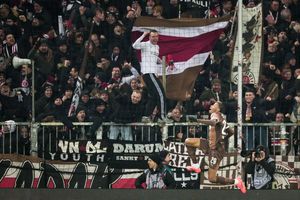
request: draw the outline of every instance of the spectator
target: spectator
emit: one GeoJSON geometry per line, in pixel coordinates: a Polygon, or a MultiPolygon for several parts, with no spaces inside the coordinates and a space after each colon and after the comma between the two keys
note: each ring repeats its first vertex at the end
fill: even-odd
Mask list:
{"type": "Polygon", "coordinates": [[[41,39],[37,41],[37,42],[28,54],[28,56],[29,58],[34,60],[36,69],[40,72],[43,77],[44,81],[46,81],[48,77],[49,76],[53,76],[54,68],[54,57],[52,49],[49,48],[47,39],[41,39]]]}
{"type": "MultiPolygon", "coordinates": [[[[117,106],[115,103],[113,115],[111,117],[112,121],[116,122],[117,123],[126,123],[137,122],[141,121],[141,120],[143,113],[143,106],[141,103],[142,94],[140,91],[136,90],[134,91],[133,91],[131,95],[124,93],[126,94],[119,94],[115,99],[117,106]]],[[[132,131],[130,126],[116,126],[114,125],[110,127],[110,130],[109,139],[117,140],[119,136],[119,133],[121,133],[121,139],[126,140],[132,141],[133,139],[132,131]]]]}
{"type": "Polygon", "coordinates": [[[37,100],[35,104],[35,106],[36,116],[46,110],[46,106],[47,107],[52,103],[53,99],[53,90],[51,85],[45,85],[44,87],[44,91],[43,95],[39,98],[37,100]]]}
{"type": "Polygon", "coordinates": [[[256,0],[246,0],[245,6],[247,7],[245,8],[251,8],[255,7],[257,3],[256,0]]]}
{"type": "MultiPolygon", "coordinates": [[[[173,137],[175,141],[184,142],[184,140],[187,136],[187,127],[185,126],[169,126],[168,129],[168,133],[169,137],[173,137]]],[[[168,115],[170,119],[171,120],[176,123],[185,122],[185,117],[182,113],[182,111],[177,105],[168,115]]]]}
{"type": "MultiPolygon", "coordinates": [[[[68,138],[70,139],[74,139],[85,140],[87,139],[88,127],[89,126],[77,125],[79,126],[75,126],[72,128],[72,132],[71,137],[68,138]]],[[[84,122],[88,122],[90,121],[84,108],[82,107],[78,107],[76,110],[76,114],[71,119],[72,122],[79,122],[83,123],[84,122]]]]}
{"type": "Polygon", "coordinates": [[[53,120],[50,121],[56,120],[61,122],[69,129],[73,129],[73,125],[70,119],[68,118],[67,117],[67,108],[63,104],[62,98],[59,96],[57,96],[53,98],[53,102],[46,107],[45,111],[41,113],[37,116],[36,121],[46,121],[50,119],[50,115],[53,120]]]}
{"type": "Polygon", "coordinates": [[[18,145],[19,145],[18,149],[19,153],[18,151],[19,154],[30,155],[31,142],[30,139],[30,130],[28,126],[19,126],[21,127],[17,127],[19,128],[19,132],[18,132],[20,136],[19,137],[18,145]]]}
{"type": "Polygon", "coordinates": [[[92,112],[93,112],[93,103],[91,99],[90,100],[89,92],[87,90],[83,90],[85,91],[82,91],[80,98],[80,100],[78,106],[78,107],[82,107],[88,114],[92,112]]]}
{"type": "MultiPolygon", "coordinates": [[[[260,99],[255,97],[255,91],[252,89],[248,89],[245,93],[242,112],[243,122],[250,123],[267,123],[268,121],[267,117],[266,116],[266,111],[267,106],[272,106],[272,105],[271,101],[264,101],[260,99]]],[[[246,139],[245,146],[246,150],[250,150],[254,149],[257,145],[261,144],[267,148],[268,144],[268,134],[265,126],[254,126],[256,127],[249,126],[245,126],[243,132],[245,136],[245,141],[246,139]]]]}
{"type": "MultiPolygon", "coordinates": [[[[257,90],[256,95],[257,95],[261,98],[270,101],[276,101],[276,100],[278,97],[279,90],[278,85],[275,81],[270,78],[267,74],[262,74],[259,81],[257,90]]],[[[266,110],[267,117],[270,119],[275,113],[275,107],[270,110],[266,110]]]]}
{"type": "Polygon", "coordinates": [[[120,22],[119,22],[114,25],[113,30],[112,37],[110,37],[109,43],[111,44],[113,48],[115,47],[119,47],[121,55],[122,60],[119,62],[124,61],[124,59],[128,57],[129,48],[131,47],[130,44],[129,44],[125,34],[125,29],[124,25],[120,22]]]}
{"type": "MultiPolygon", "coordinates": [[[[107,108],[107,103],[101,99],[97,99],[94,103],[94,111],[90,113],[90,119],[93,123],[89,130],[87,134],[87,138],[90,139],[96,139],[96,134],[95,134],[98,128],[101,126],[102,122],[108,121],[109,119],[109,114],[107,108]]],[[[102,138],[107,138],[107,136],[106,135],[102,135],[102,138]]],[[[107,131],[104,127],[105,131],[102,131],[106,133],[107,131]]]]}
{"type": "Polygon", "coordinates": [[[49,26],[53,25],[52,24],[52,21],[51,16],[48,12],[44,7],[43,2],[42,0],[35,0],[33,5],[34,7],[34,15],[38,16],[44,19],[45,20],[45,24],[49,26]]]}
{"type": "Polygon", "coordinates": [[[17,140],[16,125],[15,121],[11,120],[6,120],[8,121],[5,121],[0,130],[0,153],[5,154],[12,153],[16,153],[17,144],[17,140]]]}
{"type": "Polygon", "coordinates": [[[264,12],[264,16],[266,21],[264,21],[264,24],[269,24],[267,25],[276,27],[279,23],[278,23],[280,19],[280,0],[271,0],[270,3],[270,5],[264,7],[267,8],[264,12]]]}
{"type": "Polygon", "coordinates": [[[94,33],[95,33],[101,37],[99,38],[103,41],[107,41],[109,37],[109,25],[107,21],[106,20],[105,13],[103,9],[99,8],[95,10],[95,14],[93,18],[94,22],[95,22],[94,26],[94,33]]]}
{"type": "Polygon", "coordinates": [[[172,160],[171,156],[169,151],[165,150],[161,150],[163,151],[159,152],[160,156],[160,158],[162,162],[163,167],[171,174],[172,174],[172,171],[169,165],[169,164],[172,160]]]}
{"type": "Polygon", "coordinates": [[[294,81],[292,78],[292,73],[290,69],[284,69],[282,72],[282,81],[280,85],[280,88],[278,98],[277,107],[277,111],[280,112],[284,113],[285,115],[291,113],[292,106],[293,102],[293,98],[295,93],[294,81]]]}
{"type": "Polygon", "coordinates": [[[180,2],[177,0],[170,0],[170,2],[169,9],[167,17],[164,17],[169,19],[170,17],[171,19],[174,18],[178,18],[179,16],[179,11],[180,7],[179,9],[180,5],[179,7],[180,2]]]}
{"type": "Polygon", "coordinates": [[[121,64],[124,63],[125,57],[125,55],[119,44],[113,44],[112,46],[111,44],[111,49],[109,53],[110,57],[109,62],[110,60],[110,66],[111,68],[116,67],[121,67],[121,64]]]}
{"type": "MultiPolygon", "coordinates": [[[[122,65],[121,75],[122,77],[120,85],[121,83],[121,85],[127,83],[125,84],[130,84],[131,80],[134,79],[138,78],[139,76],[139,74],[137,70],[132,65],[132,64],[126,61],[124,61],[124,63],[122,65]]],[[[137,89],[137,88],[138,87],[134,88],[137,89]]]]}
{"type": "Polygon", "coordinates": [[[222,1],[222,9],[220,13],[220,17],[221,16],[231,15],[232,14],[233,6],[232,0],[226,0],[222,1]]]}
{"type": "Polygon", "coordinates": [[[136,179],[135,184],[136,188],[143,189],[174,189],[176,185],[174,179],[172,175],[169,171],[162,167],[161,163],[161,159],[158,153],[153,153],[155,154],[150,155],[148,161],[148,169],[145,170],[142,175],[141,175],[136,179]],[[145,187],[143,187],[143,183],[146,183],[145,187]]]}
{"type": "Polygon", "coordinates": [[[14,119],[14,121],[26,121],[27,118],[28,120],[29,114],[29,110],[32,110],[27,108],[29,100],[25,99],[28,98],[22,91],[18,90],[11,90],[11,87],[7,84],[5,84],[1,86],[0,95],[0,100],[1,108],[3,111],[4,116],[3,117],[4,120],[14,119]]]}
{"type": "Polygon", "coordinates": [[[282,10],[281,9],[280,15],[280,19],[281,19],[279,24],[278,27],[278,31],[284,31],[288,33],[289,35],[290,31],[290,25],[292,21],[292,18],[290,9],[286,8],[282,10]]]}
{"type": "Polygon", "coordinates": [[[131,79],[131,80],[129,84],[130,84],[131,90],[141,90],[142,88],[142,87],[138,79],[136,78],[135,78],[131,79]]]}
{"type": "Polygon", "coordinates": [[[275,155],[288,155],[286,154],[290,151],[288,149],[290,145],[289,144],[289,133],[290,135],[292,131],[292,127],[283,125],[278,125],[289,121],[287,119],[283,113],[278,112],[277,114],[276,112],[274,126],[270,127],[269,128],[271,142],[270,149],[274,156],[275,155]]]}
{"type": "Polygon", "coordinates": [[[71,55],[69,51],[69,48],[66,42],[62,40],[58,42],[58,49],[55,54],[54,57],[54,70],[55,76],[57,79],[57,84],[59,85],[56,85],[57,90],[61,92],[61,91],[65,89],[65,83],[69,76],[69,73],[71,65],[71,55]]]}
{"type": "Polygon", "coordinates": [[[120,89],[121,77],[121,71],[119,67],[115,66],[112,69],[110,80],[109,80],[107,88],[110,93],[115,96],[118,95],[119,89],[120,89]]]}
{"type": "Polygon", "coordinates": [[[70,49],[71,59],[72,57],[71,62],[74,65],[78,65],[78,66],[82,63],[77,63],[82,60],[78,59],[84,51],[84,36],[82,32],[78,31],[76,31],[73,35],[72,42],[71,40],[70,47],[71,47],[70,49]]]}
{"type": "MultiPolygon", "coordinates": [[[[268,68],[274,72],[272,73],[276,73],[272,76],[278,75],[278,73],[277,69],[281,69],[283,63],[281,59],[282,55],[281,54],[278,50],[277,44],[279,43],[272,41],[271,41],[268,43],[268,47],[266,52],[264,55],[264,66],[268,68]]],[[[280,75],[280,70],[279,73],[280,75]]],[[[274,39],[270,39],[272,40],[274,39]]]]}
{"type": "Polygon", "coordinates": [[[26,56],[26,52],[29,50],[25,48],[29,46],[26,43],[26,38],[22,37],[16,41],[14,34],[9,30],[6,31],[6,38],[5,36],[6,45],[5,43],[3,50],[4,48],[5,57],[10,59],[14,56],[19,56],[17,57],[25,58],[26,56]]]}
{"type": "MultiPolygon", "coordinates": [[[[159,53],[159,47],[157,44],[159,36],[158,32],[154,30],[151,30],[150,33],[146,32],[134,42],[132,46],[136,49],[140,49],[142,54],[142,67],[141,71],[143,74],[143,79],[146,84],[148,93],[151,98],[147,100],[146,113],[146,117],[149,117],[153,111],[155,106],[158,106],[160,113],[160,118],[166,121],[166,101],[165,92],[163,88],[161,83],[156,76],[156,74],[158,71],[158,63],[161,63],[161,59],[158,57],[159,53]],[[142,41],[149,33],[149,41],[143,43],[142,41]],[[150,53],[154,51],[156,53],[150,53]]],[[[150,121],[147,118],[146,121],[150,121]]]]}
{"type": "Polygon", "coordinates": [[[291,113],[290,118],[292,122],[296,123],[300,121],[300,76],[299,74],[295,81],[295,86],[296,94],[293,100],[292,112],[291,113]]]}
{"type": "Polygon", "coordinates": [[[155,5],[153,8],[153,12],[152,16],[159,19],[163,19],[163,15],[162,17],[163,11],[163,7],[159,5],[155,5]]]}
{"type": "Polygon", "coordinates": [[[153,9],[155,5],[155,1],[153,0],[147,0],[146,3],[145,12],[147,16],[152,16],[153,14],[153,9]]]}
{"type": "Polygon", "coordinates": [[[238,93],[236,84],[231,86],[231,91],[229,93],[229,99],[224,104],[225,109],[224,113],[228,122],[237,122],[237,111],[238,93]]]}
{"type": "Polygon", "coordinates": [[[207,100],[215,101],[219,101],[223,102],[227,100],[228,100],[228,92],[226,93],[224,89],[222,91],[222,85],[221,80],[217,79],[215,79],[212,81],[212,85],[210,90],[207,90],[203,92],[199,98],[200,101],[207,100]]]}

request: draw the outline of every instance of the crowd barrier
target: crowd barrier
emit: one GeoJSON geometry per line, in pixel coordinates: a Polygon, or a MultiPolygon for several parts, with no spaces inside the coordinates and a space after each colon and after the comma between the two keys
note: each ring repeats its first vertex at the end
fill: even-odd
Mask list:
{"type": "MultiPolygon", "coordinates": [[[[58,122],[40,123],[24,123],[10,121],[8,122],[0,122],[1,127],[0,138],[0,153],[17,153],[27,155],[35,155],[39,151],[57,151],[57,140],[83,140],[90,139],[87,135],[89,129],[92,124],[91,122],[79,123],[74,123],[74,130],[68,130],[63,124],[58,122]]],[[[130,141],[136,141],[149,142],[154,141],[159,142],[167,139],[182,142],[187,137],[200,137],[207,138],[208,130],[207,126],[192,122],[172,123],[167,124],[145,123],[118,124],[110,122],[106,122],[99,127],[95,133],[94,138],[98,140],[107,139],[111,139],[112,132],[114,132],[113,140],[127,140],[121,136],[125,135],[131,135],[130,141]],[[177,133],[183,133],[182,138],[178,137],[177,133]]],[[[300,130],[298,124],[288,123],[262,123],[260,124],[243,124],[242,132],[243,142],[245,146],[254,146],[254,141],[257,144],[266,144],[269,148],[272,155],[300,155],[299,140],[300,142],[300,130]]],[[[237,145],[237,138],[236,136],[229,139],[228,150],[233,150],[237,145]]],[[[236,128],[237,124],[231,123],[230,126],[236,128]]]]}

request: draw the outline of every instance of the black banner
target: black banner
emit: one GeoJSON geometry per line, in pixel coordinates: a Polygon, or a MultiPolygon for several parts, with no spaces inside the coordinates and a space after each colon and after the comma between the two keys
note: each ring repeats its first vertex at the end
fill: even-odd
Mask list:
{"type": "Polygon", "coordinates": [[[57,144],[56,151],[45,151],[44,154],[44,158],[48,159],[49,160],[58,160],[76,162],[102,163],[105,162],[108,144],[109,143],[105,140],[90,141],[88,140],[58,140],[57,144]]]}
{"type": "Polygon", "coordinates": [[[126,165],[126,168],[139,168],[137,169],[147,168],[147,162],[149,155],[150,155],[156,152],[161,152],[159,151],[163,150],[163,145],[160,143],[143,143],[131,142],[125,141],[127,142],[119,141],[113,141],[115,142],[110,142],[110,147],[108,150],[107,154],[109,159],[108,162],[111,167],[116,168],[124,168],[126,165]]]}
{"type": "MultiPolygon", "coordinates": [[[[200,174],[188,172],[185,167],[192,165],[192,162],[188,154],[187,149],[183,142],[179,142],[165,141],[164,144],[164,149],[167,149],[170,153],[171,159],[172,159],[169,165],[171,168],[173,172],[174,178],[176,182],[176,188],[181,189],[199,189],[200,185],[200,174]]],[[[204,163],[204,156],[203,152],[197,149],[195,153],[196,153],[198,160],[198,162],[200,166],[203,161],[204,163]]]]}

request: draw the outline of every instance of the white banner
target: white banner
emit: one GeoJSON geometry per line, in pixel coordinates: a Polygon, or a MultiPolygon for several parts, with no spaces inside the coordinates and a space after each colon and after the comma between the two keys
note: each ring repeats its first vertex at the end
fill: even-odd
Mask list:
{"type": "MultiPolygon", "coordinates": [[[[262,40],[263,39],[262,32],[262,4],[258,4],[255,8],[245,8],[243,5],[242,14],[242,32],[243,42],[242,46],[243,60],[243,65],[242,69],[243,73],[243,84],[254,84],[258,83],[261,62],[262,40]]],[[[238,75],[238,40],[236,40],[233,61],[231,78],[234,83],[237,83],[238,75]]]]}

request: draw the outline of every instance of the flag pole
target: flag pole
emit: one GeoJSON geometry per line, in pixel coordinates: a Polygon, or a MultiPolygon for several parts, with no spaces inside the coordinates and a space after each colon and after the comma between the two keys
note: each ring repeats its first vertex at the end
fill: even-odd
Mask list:
{"type": "MultiPolygon", "coordinates": [[[[243,3],[242,0],[239,0],[238,3],[238,41],[237,39],[238,45],[238,84],[237,82],[238,88],[238,102],[237,117],[238,127],[237,125],[238,141],[238,151],[239,153],[242,149],[242,77],[243,79],[242,72],[242,64],[243,60],[242,45],[242,7],[243,3]]],[[[241,173],[242,171],[242,162],[239,162],[239,168],[238,172],[241,173]]]]}
{"type": "Polygon", "coordinates": [[[166,93],[166,56],[162,56],[162,81],[164,90],[166,93]]]}
{"type": "Polygon", "coordinates": [[[180,20],[181,16],[181,5],[179,1],[178,8],[178,17],[180,20]]]}
{"type": "Polygon", "coordinates": [[[237,9],[236,9],[238,5],[238,0],[235,6],[235,9],[234,14],[232,20],[232,22],[230,30],[229,37],[227,38],[231,39],[232,37],[234,25],[237,13],[237,9]]]}

